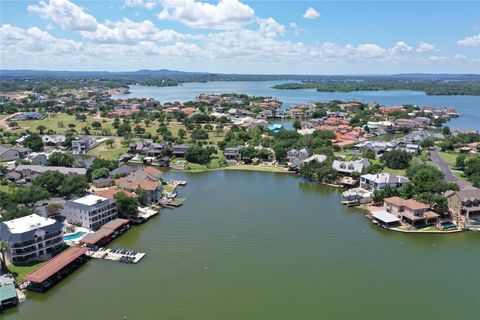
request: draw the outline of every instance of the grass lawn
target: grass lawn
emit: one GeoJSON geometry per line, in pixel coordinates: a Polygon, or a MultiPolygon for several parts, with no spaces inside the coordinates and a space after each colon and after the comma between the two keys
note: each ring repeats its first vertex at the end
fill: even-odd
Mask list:
{"type": "Polygon", "coordinates": [[[454,165],[456,161],[456,159],[458,155],[457,153],[449,153],[441,151],[438,152],[441,158],[448,163],[452,165],[454,165]]]}
{"type": "Polygon", "coordinates": [[[7,267],[11,273],[17,274],[16,275],[17,284],[18,283],[20,283],[26,275],[27,274],[37,268],[44,264],[46,262],[40,262],[35,264],[27,266],[16,266],[11,264],[7,265],[7,267]]]}
{"type": "Polygon", "coordinates": [[[384,173],[388,173],[396,175],[405,176],[406,170],[404,169],[392,169],[385,167],[382,172],[384,173]]]}
{"type": "Polygon", "coordinates": [[[454,175],[458,178],[462,180],[467,180],[467,176],[462,172],[458,171],[453,171],[454,175]]]}
{"type": "Polygon", "coordinates": [[[87,155],[93,156],[107,160],[116,160],[120,157],[119,156],[127,152],[127,147],[122,145],[121,140],[120,138],[115,138],[114,141],[113,148],[111,148],[104,142],[95,147],[95,148],[88,150],[87,155]]]}
{"type": "Polygon", "coordinates": [[[231,166],[224,167],[225,170],[235,170],[256,171],[269,172],[280,173],[293,173],[286,168],[273,166],[252,165],[233,165],[231,166]]]}
{"type": "Polygon", "coordinates": [[[91,128],[90,133],[94,135],[101,133],[101,129],[99,130],[93,130],[91,125],[93,121],[97,121],[101,123],[103,128],[110,129],[113,135],[114,131],[113,126],[112,128],[113,120],[109,119],[105,119],[105,123],[103,119],[96,119],[91,116],[87,116],[87,120],[84,122],[76,120],[74,115],[69,115],[65,113],[48,113],[46,117],[40,120],[19,121],[18,123],[21,128],[25,129],[29,129],[32,131],[36,131],[36,129],[40,124],[48,128],[44,131],[52,130],[59,134],[65,133],[69,128],[68,124],[75,124],[74,128],[77,132],[81,133],[82,128],[89,126],[91,128]]]}
{"type": "Polygon", "coordinates": [[[0,191],[8,193],[9,192],[11,192],[11,187],[10,189],[9,185],[1,185],[0,183],[0,191]]]}
{"type": "Polygon", "coordinates": [[[8,116],[10,115],[7,114],[0,114],[0,120],[1,120],[7,117],[8,116]]]}

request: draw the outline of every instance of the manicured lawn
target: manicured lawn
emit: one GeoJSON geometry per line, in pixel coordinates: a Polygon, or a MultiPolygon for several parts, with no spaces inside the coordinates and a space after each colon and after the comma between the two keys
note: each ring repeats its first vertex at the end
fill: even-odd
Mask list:
{"type": "Polygon", "coordinates": [[[463,172],[459,171],[453,171],[454,175],[458,178],[462,180],[467,180],[467,177],[463,172]]]}
{"type": "Polygon", "coordinates": [[[0,191],[5,192],[10,192],[11,190],[10,186],[8,185],[1,185],[0,183],[0,191]]]}
{"type": "Polygon", "coordinates": [[[115,141],[111,149],[106,143],[105,141],[94,148],[89,150],[87,153],[87,155],[93,156],[104,159],[109,160],[116,160],[120,157],[119,156],[127,152],[127,147],[122,145],[121,140],[120,138],[115,138],[114,141],[115,141]]]}
{"type": "Polygon", "coordinates": [[[396,175],[405,176],[406,170],[404,169],[392,169],[385,167],[382,172],[387,173],[388,173],[396,175]]]}
{"type": "Polygon", "coordinates": [[[44,264],[46,262],[40,262],[35,264],[27,266],[23,266],[7,265],[7,267],[11,273],[17,274],[16,277],[17,283],[20,283],[26,275],[27,274],[37,268],[44,264]]]}

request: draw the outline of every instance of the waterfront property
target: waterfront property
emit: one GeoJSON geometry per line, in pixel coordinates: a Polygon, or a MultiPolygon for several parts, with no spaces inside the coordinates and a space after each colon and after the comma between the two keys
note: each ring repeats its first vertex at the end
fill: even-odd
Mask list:
{"type": "Polygon", "coordinates": [[[411,226],[418,227],[436,224],[440,218],[438,214],[430,210],[430,206],[428,204],[422,203],[412,199],[408,199],[406,200],[399,197],[392,197],[384,199],[384,206],[387,212],[392,214],[396,216],[402,220],[402,221],[411,226]]]}
{"type": "Polygon", "coordinates": [[[13,170],[19,173],[23,176],[27,176],[33,174],[40,174],[49,171],[54,171],[62,173],[68,175],[73,175],[75,174],[85,176],[88,169],[84,168],[75,168],[56,166],[29,165],[19,165],[13,170]]]}
{"type": "Polygon", "coordinates": [[[116,180],[116,186],[121,189],[132,192],[136,192],[139,188],[144,190],[144,197],[142,200],[146,203],[150,204],[154,203],[158,203],[161,198],[162,191],[163,177],[163,172],[151,166],[148,166],[131,172],[126,176],[116,180]]]}
{"type": "Polygon", "coordinates": [[[91,230],[96,230],[106,223],[116,218],[117,216],[117,208],[114,200],[94,195],[89,195],[78,199],[66,201],[62,215],[64,215],[68,222],[75,225],[80,225],[91,230]]]}
{"type": "Polygon", "coordinates": [[[16,290],[15,281],[14,277],[10,274],[6,273],[4,274],[0,274],[0,312],[9,307],[17,305],[19,301],[16,290]]]}
{"type": "Polygon", "coordinates": [[[355,172],[357,173],[361,173],[364,169],[366,169],[370,166],[370,162],[366,159],[359,159],[361,160],[348,161],[334,160],[333,165],[332,163],[332,168],[338,172],[343,174],[350,175],[355,172]]]}
{"type": "Polygon", "coordinates": [[[480,189],[476,188],[471,188],[473,189],[450,192],[446,194],[449,210],[455,215],[459,216],[463,216],[465,221],[465,228],[470,229],[480,229],[480,189]]]}
{"type": "Polygon", "coordinates": [[[388,228],[396,227],[400,225],[400,223],[401,219],[394,215],[384,210],[378,210],[380,211],[375,211],[371,213],[373,221],[383,227],[388,228]]]}
{"type": "Polygon", "coordinates": [[[25,264],[37,261],[49,259],[64,247],[63,234],[63,224],[53,219],[41,217],[35,213],[30,215],[0,223],[0,239],[7,242],[8,246],[7,254],[8,258],[12,264],[25,264]]]}
{"type": "Polygon", "coordinates": [[[52,287],[66,276],[83,264],[88,259],[85,255],[88,249],[84,247],[70,247],[67,249],[36,269],[26,275],[23,280],[24,281],[23,286],[29,290],[40,292],[44,292],[52,287]]]}
{"type": "Polygon", "coordinates": [[[387,173],[381,173],[379,174],[365,174],[360,177],[360,187],[363,188],[375,190],[383,189],[387,187],[393,188],[397,188],[401,187],[409,182],[408,178],[401,176],[397,176],[393,174],[387,173]]]}

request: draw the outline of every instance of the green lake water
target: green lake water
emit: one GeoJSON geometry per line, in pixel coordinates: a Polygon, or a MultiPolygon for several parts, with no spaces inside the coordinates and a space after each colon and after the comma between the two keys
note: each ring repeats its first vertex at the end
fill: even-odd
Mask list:
{"type": "Polygon", "coordinates": [[[194,320],[243,319],[480,319],[480,233],[465,233],[450,235],[419,235],[388,232],[371,224],[359,210],[342,207],[339,202],[340,193],[334,189],[306,182],[291,175],[254,172],[215,171],[195,174],[173,174],[177,178],[188,180],[188,185],[180,190],[187,203],[175,210],[166,210],[146,224],[134,228],[110,245],[115,248],[130,248],[148,254],[138,265],[92,260],[46,294],[28,293],[28,301],[2,315],[2,319],[38,320],[115,319],[190,319],[194,320]]]}

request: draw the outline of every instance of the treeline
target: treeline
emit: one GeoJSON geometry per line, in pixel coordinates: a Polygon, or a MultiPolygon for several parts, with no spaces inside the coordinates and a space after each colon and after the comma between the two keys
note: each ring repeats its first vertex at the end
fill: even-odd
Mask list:
{"type": "Polygon", "coordinates": [[[47,78],[24,78],[4,79],[0,80],[1,92],[7,92],[23,90],[32,91],[39,93],[49,93],[54,86],[60,90],[65,89],[78,89],[86,87],[105,87],[109,88],[126,87],[130,85],[159,86],[157,87],[172,86],[177,86],[179,81],[164,77],[156,78],[138,78],[131,77],[127,78],[47,78]]]}
{"type": "Polygon", "coordinates": [[[408,79],[362,79],[353,81],[338,81],[328,80],[317,82],[285,83],[273,86],[273,88],[286,90],[305,89],[315,89],[322,92],[342,92],[365,91],[398,90],[405,90],[422,91],[429,95],[480,95],[480,81],[451,81],[408,79]]]}

